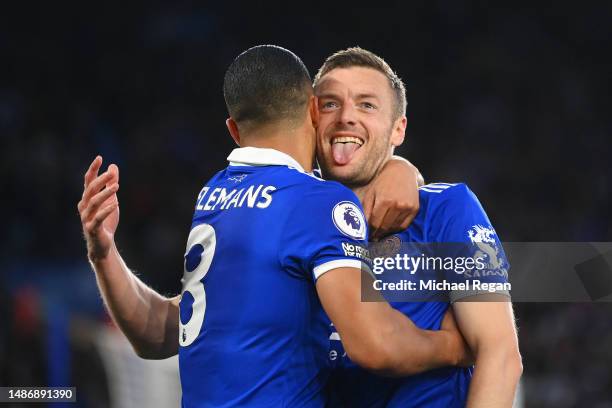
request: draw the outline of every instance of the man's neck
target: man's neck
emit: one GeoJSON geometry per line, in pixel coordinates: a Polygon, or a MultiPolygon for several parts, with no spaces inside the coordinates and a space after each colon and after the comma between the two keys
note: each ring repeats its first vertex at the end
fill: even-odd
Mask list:
{"type": "Polygon", "coordinates": [[[350,187],[350,188],[355,194],[358,198],[361,203],[363,203],[364,198],[366,190],[367,185],[365,186],[358,186],[350,187]]]}
{"type": "Polygon", "coordinates": [[[241,147],[251,147],[275,149],[290,156],[298,162],[306,172],[312,172],[314,159],[314,131],[305,127],[293,128],[286,126],[277,126],[271,125],[258,128],[241,137],[241,147]]]}

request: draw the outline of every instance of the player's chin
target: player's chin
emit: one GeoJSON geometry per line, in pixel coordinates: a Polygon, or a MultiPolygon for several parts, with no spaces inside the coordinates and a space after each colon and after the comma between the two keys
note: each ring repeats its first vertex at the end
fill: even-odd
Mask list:
{"type": "Polygon", "coordinates": [[[340,182],[344,184],[353,184],[359,176],[359,167],[355,164],[350,162],[346,164],[342,165],[338,165],[333,162],[325,169],[324,175],[326,179],[340,182]]]}

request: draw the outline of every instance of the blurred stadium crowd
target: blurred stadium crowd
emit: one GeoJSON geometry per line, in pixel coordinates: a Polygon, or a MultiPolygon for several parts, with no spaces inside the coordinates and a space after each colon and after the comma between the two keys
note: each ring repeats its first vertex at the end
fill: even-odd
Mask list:
{"type": "MultiPolygon", "coordinates": [[[[491,8],[480,2],[433,1],[416,4],[397,2],[378,9],[329,7],[324,10],[265,10],[253,4],[240,7],[220,4],[197,7],[189,3],[141,6],[75,3],[64,9],[52,2],[33,7],[15,5],[0,17],[0,46],[3,64],[0,79],[0,155],[3,231],[0,252],[0,385],[38,385],[85,380],[78,373],[95,373],[95,355],[76,340],[90,321],[107,322],[86,258],[76,207],[82,188],[82,174],[98,152],[121,168],[119,246],[131,266],[154,288],[170,295],[179,292],[184,248],[195,198],[202,184],[224,164],[232,145],[224,126],[226,115],[221,88],[224,70],[239,52],[257,43],[275,43],[297,52],[314,74],[326,56],[339,49],[358,44],[385,57],[407,84],[408,124],[406,143],[397,152],[417,164],[427,181],[465,182],[476,192],[503,241],[612,241],[611,197],[612,17],[612,3],[569,3],[491,8]],[[62,333],[70,333],[68,345],[62,343],[62,333]]],[[[523,387],[526,407],[612,407],[612,304],[541,304],[516,304],[525,371],[523,387]]],[[[104,406],[104,395],[81,406],[104,406]]]]}

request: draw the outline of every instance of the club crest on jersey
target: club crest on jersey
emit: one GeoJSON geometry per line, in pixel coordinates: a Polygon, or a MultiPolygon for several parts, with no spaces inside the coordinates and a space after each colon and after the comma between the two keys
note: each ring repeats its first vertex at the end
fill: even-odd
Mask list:
{"type": "Polygon", "coordinates": [[[393,257],[400,252],[402,242],[400,238],[396,235],[392,235],[383,239],[383,240],[377,243],[370,245],[369,250],[370,248],[372,258],[379,258],[393,257]]]}
{"type": "Polygon", "coordinates": [[[467,233],[471,241],[475,246],[474,258],[480,258],[485,260],[486,270],[490,272],[494,272],[507,277],[508,272],[505,259],[503,255],[499,244],[496,239],[496,231],[491,227],[487,227],[479,224],[473,226],[467,233]]]}
{"type": "Polygon", "coordinates": [[[486,227],[482,225],[474,225],[468,232],[468,236],[472,243],[485,243],[494,244],[495,242],[494,235],[495,237],[495,230],[491,227],[486,227]]]}
{"type": "Polygon", "coordinates": [[[354,239],[363,240],[365,239],[366,224],[364,215],[358,207],[353,203],[349,201],[344,201],[337,204],[332,211],[332,217],[334,224],[341,233],[354,239]]]}

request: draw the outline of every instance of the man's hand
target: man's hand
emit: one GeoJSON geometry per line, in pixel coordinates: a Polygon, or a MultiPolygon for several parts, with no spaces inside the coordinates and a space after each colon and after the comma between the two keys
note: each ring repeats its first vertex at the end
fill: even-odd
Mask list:
{"type": "Polygon", "coordinates": [[[119,209],[117,196],[119,177],[119,171],[117,165],[111,164],[105,173],[98,175],[102,162],[102,157],[97,156],[91,164],[84,177],[84,192],[78,208],[87,245],[88,255],[95,273],[98,286],[110,314],[116,324],[126,336],[140,357],[148,359],[163,359],[177,354],[179,337],[179,305],[180,297],[166,298],[148,287],[131,272],[120,255],[114,243],[114,237],[119,221],[119,209]]]}
{"type": "Polygon", "coordinates": [[[78,208],[85,238],[87,242],[88,257],[93,262],[105,259],[108,255],[114,243],[114,236],[119,220],[119,207],[117,195],[119,178],[119,171],[117,166],[113,164],[109,166],[107,171],[98,176],[99,170],[102,164],[102,157],[97,156],[91,164],[84,177],[84,191],[81,199],[78,204],[78,208]]]}
{"type": "Polygon", "coordinates": [[[423,179],[417,168],[408,161],[398,156],[393,156],[384,166],[371,183],[362,190],[359,195],[362,201],[366,218],[370,227],[370,239],[376,241],[392,233],[406,230],[419,211],[419,201],[418,186],[422,184],[423,179]]]}
{"type": "Polygon", "coordinates": [[[441,331],[446,331],[449,335],[449,351],[453,357],[451,360],[456,361],[455,365],[462,367],[469,367],[473,365],[475,361],[473,353],[459,330],[454,314],[451,308],[445,313],[441,326],[441,331]]]}

